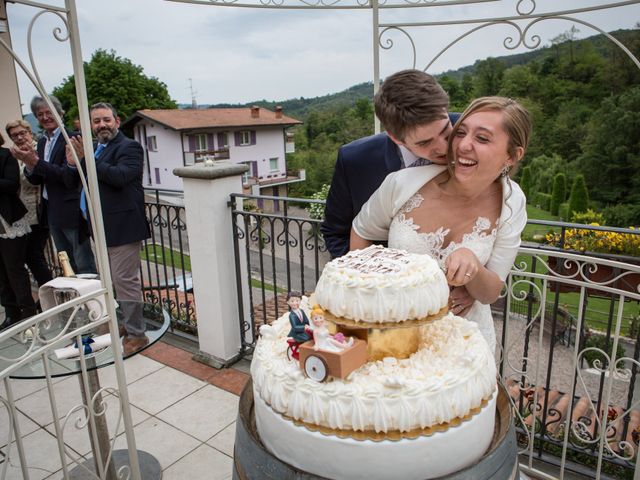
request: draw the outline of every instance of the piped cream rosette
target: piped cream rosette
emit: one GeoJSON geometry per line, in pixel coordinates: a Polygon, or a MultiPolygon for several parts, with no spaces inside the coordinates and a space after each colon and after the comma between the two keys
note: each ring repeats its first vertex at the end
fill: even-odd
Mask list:
{"type": "Polygon", "coordinates": [[[447,428],[473,416],[494,393],[496,386],[496,369],[493,356],[477,326],[462,318],[449,314],[420,328],[420,349],[407,359],[388,358],[368,363],[353,372],[345,380],[333,379],[326,383],[318,383],[305,377],[296,361],[288,360],[286,337],[290,327],[286,314],[271,325],[262,327],[251,368],[255,395],[260,397],[276,412],[285,417],[328,433],[362,439],[365,432],[365,438],[395,438],[432,433],[447,428]]]}

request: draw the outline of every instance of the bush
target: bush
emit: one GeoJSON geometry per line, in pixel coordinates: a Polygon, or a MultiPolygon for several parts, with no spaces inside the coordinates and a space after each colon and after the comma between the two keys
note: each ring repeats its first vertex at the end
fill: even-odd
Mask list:
{"type": "Polygon", "coordinates": [[[529,203],[541,209],[546,211],[550,211],[551,199],[551,195],[546,193],[537,192],[532,195],[532,201],[529,203]]]}
{"type": "MultiPolygon", "coordinates": [[[[324,219],[325,204],[314,203],[309,205],[306,209],[312,219],[316,220],[320,220],[324,219]]],[[[326,200],[329,191],[330,185],[328,184],[323,184],[320,190],[312,195],[311,198],[317,200],[326,200]]]]}
{"type": "Polygon", "coordinates": [[[606,225],[626,228],[631,225],[640,226],[640,205],[626,204],[617,204],[619,205],[609,206],[603,209],[602,213],[604,217],[606,225]]]}
{"type": "Polygon", "coordinates": [[[588,224],[592,224],[605,225],[604,216],[602,213],[589,209],[582,213],[574,213],[571,220],[573,223],[588,224]]]}
{"type": "Polygon", "coordinates": [[[587,211],[588,207],[589,197],[583,174],[578,174],[574,179],[569,199],[569,212],[572,216],[577,213],[582,213],[587,211]]]}
{"type": "Polygon", "coordinates": [[[520,182],[520,186],[528,202],[531,192],[532,177],[531,171],[531,167],[527,166],[523,169],[520,182]]]}
{"type": "MultiPolygon", "coordinates": [[[[597,348],[607,353],[610,359],[613,351],[613,338],[609,338],[608,350],[606,347],[607,339],[605,335],[591,334],[588,333],[585,342],[584,348],[588,348],[592,347],[597,348]]],[[[583,357],[587,362],[590,367],[595,367],[594,363],[597,359],[600,363],[599,369],[605,369],[609,366],[606,362],[606,358],[600,352],[594,351],[589,351],[584,353],[583,357]]],[[[622,358],[625,354],[624,347],[619,343],[617,347],[616,359],[622,358]]]]}
{"type": "MultiPolygon", "coordinates": [[[[560,173],[554,177],[554,181],[552,191],[551,205],[550,210],[551,214],[555,215],[559,215],[560,205],[564,202],[566,194],[566,178],[564,174],[560,173]]],[[[567,217],[563,217],[564,219],[569,218],[567,217]]]]}
{"type": "Polygon", "coordinates": [[[563,202],[565,203],[561,203],[558,209],[557,215],[564,221],[569,221],[570,217],[569,204],[568,202],[563,202]]]}

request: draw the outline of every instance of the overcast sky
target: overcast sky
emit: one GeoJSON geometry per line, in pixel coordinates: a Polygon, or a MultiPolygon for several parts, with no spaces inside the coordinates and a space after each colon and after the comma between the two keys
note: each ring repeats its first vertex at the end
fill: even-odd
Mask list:
{"type": "MultiPolygon", "coordinates": [[[[273,100],[316,96],[337,92],[373,78],[371,11],[254,9],[186,4],[160,0],[77,0],[83,58],[87,61],[97,48],[109,49],[143,67],[147,75],[156,77],[167,84],[170,96],[180,103],[191,103],[190,77],[199,103],[236,103],[262,99],[273,100]]],[[[574,8],[614,1],[574,0],[502,0],[478,5],[446,6],[380,10],[380,23],[434,21],[517,15],[516,4],[526,9],[535,3],[537,12],[557,11],[559,7],[574,8]]],[[[524,46],[512,51],[503,46],[506,37],[520,37],[512,26],[500,25],[489,27],[470,35],[446,52],[427,72],[436,73],[473,63],[477,59],[526,51],[524,46]]],[[[52,36],[52,29],[63,25],[53,14],[44,14],[33,25],[33,45],[35,61],[48,92],[72,72],[68,42],[58,43],[52,36]]],[[[408,28],[417,53],[416,68],[424,69],[437,52],[474,26],[456,26],[408,28]]],[[[576,16],[607,31],[633,27],[640,19],[640,5],[633,5],[576,16]]],[[[383,36],[383,41],[394,40],[393,48],[381,51],[380,62],[382,76],[413,65],[411,44],[403,34],[396,32],[383,36]]],[[[27,61],[27,29],[38,9],[9,3],[7,8],[14,50],[27,61]]],[[[598,33],[589,27],[562,20],[547,20],[531,27],[529,34],[541,36],[541,46],[548,45],[550,39],[576,25],[580,38],[598,33]]],[[[26,108],[35,90],[25,76],[18,72],[21,96],[26,108]]],[[[62,1],[48,0],[54,4],[62,5],[62,1]]]]}

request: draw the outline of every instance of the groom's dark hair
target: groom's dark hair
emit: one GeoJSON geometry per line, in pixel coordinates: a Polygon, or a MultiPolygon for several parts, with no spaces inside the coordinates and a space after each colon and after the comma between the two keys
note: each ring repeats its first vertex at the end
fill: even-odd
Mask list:
{"type": "Polygon", "coordinates": [[[434,77],[420,70],[411,69],[397,72],[387,78],[374,98],[375,113],[386,130],[399,140],[403,141],[407,133],[420,126],[446,118],[449,104],[449,99],[447,94],[434,77]]]}

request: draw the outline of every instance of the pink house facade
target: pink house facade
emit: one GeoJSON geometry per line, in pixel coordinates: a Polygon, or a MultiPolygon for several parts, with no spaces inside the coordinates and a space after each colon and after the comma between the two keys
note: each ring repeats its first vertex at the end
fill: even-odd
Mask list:
{"type": "Polygon", "coordinates": [[[254,106],[250,108],[235,108],[138,110],[122,127],[133,131],[134,138],[143,146],[145,158],[143,185],[147,188],[156,188],[165,190],[182,191],[182,180],[173,174],[173,168],[194,165],[201,162],[224,160],[249,165],[249,170],[243,177],[243,186],[253,194],[287,196],[287,184],[304,181],[304,170],[293,172],[287,170],[285,154],[294,152],[293,136],[286,129],[303,122],[286,116],[278,106],[274,111],[254,106]]]}

